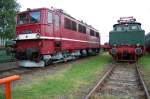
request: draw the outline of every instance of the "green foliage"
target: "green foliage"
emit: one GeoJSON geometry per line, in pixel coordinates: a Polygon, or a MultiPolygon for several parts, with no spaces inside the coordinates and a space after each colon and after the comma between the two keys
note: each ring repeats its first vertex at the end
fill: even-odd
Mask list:
{"type": "Polygon", "coordinates": [[[19,5],[16,1],[17,0],[0,0],[0,36],[3,40],[4,38],[6,39],[10,39],[14,37],[15,35],[15,29],[16,17],[15,19],[17,11],[19,11],[20,6],[19,5]]]}
{"type": "Polygon", "coordinates": [[[144,77],[144,79],[149,90],[150,90],[150,54],[146,54],[146,55],[142,57],[139,61],[140,67],[139,67],[143,77],[144,77]]]}
{"type": "Polygon", "coordinates": [[[143,67],[144,65],[145,70],[146,70],[150,71],[149,64],[150,66],[150,54],[146,54],[146,55],[142,57],[139,61],[139,65],[140,63],[143,67]]]}
{"type": "Polygon", "coordinates": [[[12,54],[12,53],[8,55],[6,52],[6,49],[0,49],[0,63],[4,63],[14,61],[15,59],[14,54],[12,54]]]}

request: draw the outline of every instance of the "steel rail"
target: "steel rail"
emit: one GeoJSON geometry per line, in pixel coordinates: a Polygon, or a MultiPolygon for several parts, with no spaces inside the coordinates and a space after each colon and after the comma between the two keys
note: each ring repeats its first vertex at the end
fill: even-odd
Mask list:
{"type": "Polygon", "coordinates": [[[32,69],[27,69],[27,68],[18,67],[18,68],[11,68],[11,69],[3,70],[3,71],[0,71],[0,80],[1,78],[8,77],[8,76],[12,76],[12,75],[21,75],[21,74],[24,74],[32,71],[32,69]],[[8,72],[7,74],[6,72],[8,72]],[[6,74],[5,74],[6,73],[6,74]]]}
{"type": "Polygon", "coordinates": [[[86,95],[85,99],[89,99],[92,94],[101,86],[103,85],[103,83],[109,76],[112,72],[115,67],[116,66],[112,66],[104,75],[100,80],[94,87],[88,94],[89,95],[86,95]]]}
{"type": "Polygon", "coordinates": [[[146,99],[150,99],[150,95],[149,94],[148,89],[141,74],[137,64],[136,63],[136,68],[139,78],[141,84],[143,88],[145,93],[146,99]]]}
{"type": "MultiPolygon", "coordinates": [[[[85,99],[89,99],[90,97],[91,95],[92,97],[92,93],[93,95],[95,91],[102,86],[104,82],[110,75],[115,67],[116,66],[112,66],[104,75],[100,80],[92,89],[88,94],[89,95],[86,95],[85,99]]],[[[148,89],[144,81],[139,69],[137,63],[134,65],[136,65],[136,69],[140,83],[141,83],[141,87],[143,87],[143,90],[145,94],[146,99],[150,99],[150,95],[148,91],[148,89]]]]}

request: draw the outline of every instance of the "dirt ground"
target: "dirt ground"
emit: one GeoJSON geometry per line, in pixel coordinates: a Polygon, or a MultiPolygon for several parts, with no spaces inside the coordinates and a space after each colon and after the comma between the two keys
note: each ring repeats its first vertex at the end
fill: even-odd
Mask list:
{"type": "Polygon", "coordinates": [[[50,65],[49,66],[35,69],[31,68],[33,69],[33,72],[29,72],[28,74],[23,74],[21,75],[21,79],[13,84],[15,85],[13,86],[18,86],[25,85],[30,83],[35,82],[39,80],[45,76],[49,75],[52,76],[59,72],[70,68],[72,64],[77,64],[85,61],[89,59],[90,58],[92,57],[86,57],[88,58],[83,58],[73,61],[71,61],[63,63],[58,63],[50,65]]]}
{"type": "Polygon", "coordinates": [[[7,70],[13,68],[17,68],[19,66],[18,63],[19,62],[10,62],[6,63],[1,63],[0,66],[0,71],[7,70]]]}

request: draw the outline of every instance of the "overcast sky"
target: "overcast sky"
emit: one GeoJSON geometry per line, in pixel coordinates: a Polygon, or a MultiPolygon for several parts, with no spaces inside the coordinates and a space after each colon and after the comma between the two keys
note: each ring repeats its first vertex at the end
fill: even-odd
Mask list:
{"type": "Polygon", "coordinates": [[[51,6],[55,7],[56,8],[60,8],[64,10],[69,14],[77,19],[82,20],[88,24],[91,25],[97,29],[98,29],[101,35],[101,42],[103,43],[108,41],[108,35],[110,30],[112,30],[112,25],[115,24],[120,17],[129,16],[134,16],[137,20],[138,22],[142,23],[142,27],[145,31],[146,33],[150,32],[150,0],[16,0],[20,3],[21,7],[21,11],[23,11],[27,9],[28,8],[35,8],[44,7],[51,8],[51,6]]]}

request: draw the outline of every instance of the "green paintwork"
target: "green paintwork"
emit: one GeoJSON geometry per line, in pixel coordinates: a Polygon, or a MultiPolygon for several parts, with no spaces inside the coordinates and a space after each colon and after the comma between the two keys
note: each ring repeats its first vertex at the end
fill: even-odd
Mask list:
{"type": "MultiPolygon", "coordinates": [[[[111,46],[115,45],[119,46],[117,45],[134,45],[138,44],[143,45],[145,44],[145,38],[144,40],[145,36],[145,31],[141,29],[137,29],[139,30],[128,30],[118,31],[114,30],[110,32],[109,33],[109,43],[111,46]]],[[[114,28],[116,27],[115,25],[114,28]]]]}
{"type": "Polygon", "coordinates": [[[145,37],[145,44],[146,48],[150,48],[150,31],[145,37]]]}

